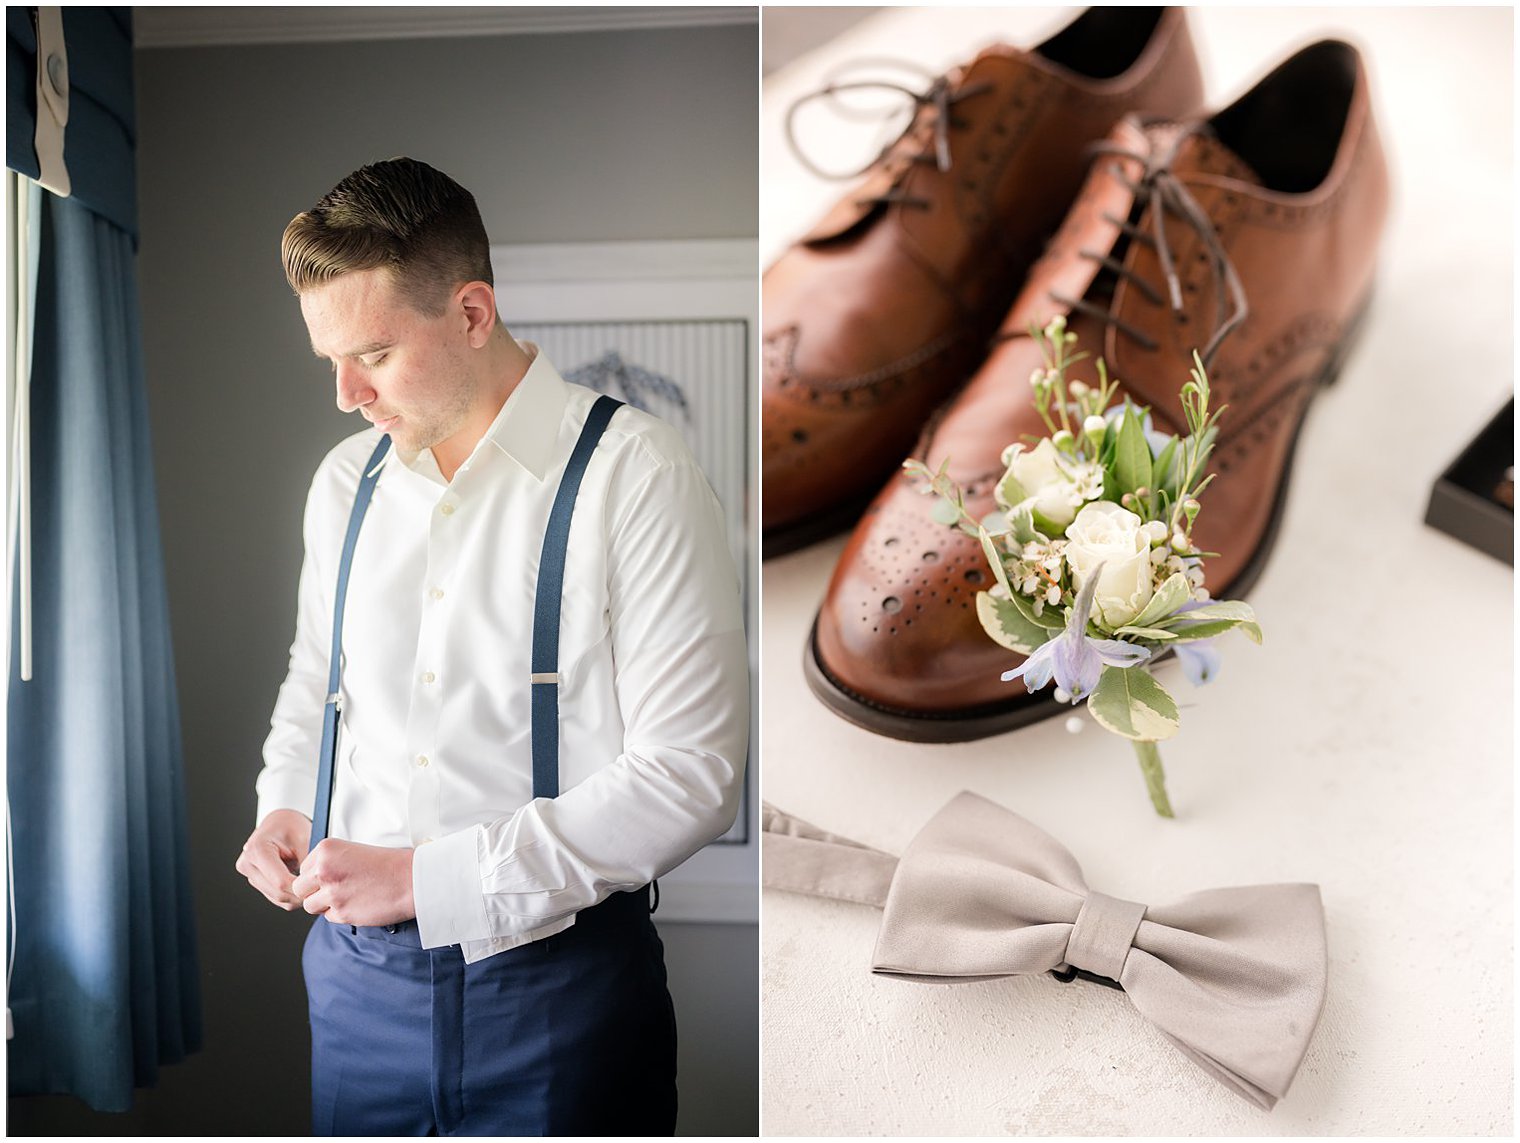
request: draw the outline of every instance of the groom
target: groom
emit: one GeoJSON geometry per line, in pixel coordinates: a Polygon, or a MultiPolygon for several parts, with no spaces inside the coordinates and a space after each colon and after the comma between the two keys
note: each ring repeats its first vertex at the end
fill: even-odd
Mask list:
{"type": "Polygon", "coordinates": [[[659,939],[649,919],[649,883],[726,830],[736,815],[748,733],[748,672],[737,581],[716,499],[680,436],[660,420],[564,381],[537,347],[514,340],[497,316],[487,239],[473,196],[431,166],[403,157],[356,170],[287,227],[281,253],[317,356],[331,365],[339,408],[371,423],[335,447],[318,466],[306,504],[296,635],[258,779],[258,820],[236,867],[272,904],[316,915],[303,954],[312,1028],[314,1130],[320,1134],[672,1134],[675,1120],[674,1026],[659,939]],[[324,747],[331,771],[330,813],[318,777],[324,747]]]}

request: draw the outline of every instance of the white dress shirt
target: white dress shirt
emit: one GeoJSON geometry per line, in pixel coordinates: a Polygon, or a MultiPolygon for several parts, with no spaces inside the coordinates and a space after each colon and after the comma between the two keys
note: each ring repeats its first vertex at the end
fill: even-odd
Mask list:
{"type": "MultiPolygon", "coordinates": [[[[643,886],[724,832],[735,819],[748,737],[748,670],[737,573],[727,545],[721,507],[685,443],[672,427],[629,406],[618,409],[586,467],[569,534],[560,631],[559,798],[532,798],[530,723],[530,641],[537,572],[546,523],[565,466],[597,393],[564,381],[540,351],[454,480],[445,481],[430,450],[388,453],[357,543],[344,613],[342,699],[330,836],[382,846],[415,847],[413,887],[422,946],[460,944],[467,962],[554,934],[613,891],[643,886]]],[[[380,436],[371,428],[342,441],[318,466],[307,500],[296,634],[257,783],[259,820],[277,808],[313,813],[339,554],[360,475],[380,436]]]]}

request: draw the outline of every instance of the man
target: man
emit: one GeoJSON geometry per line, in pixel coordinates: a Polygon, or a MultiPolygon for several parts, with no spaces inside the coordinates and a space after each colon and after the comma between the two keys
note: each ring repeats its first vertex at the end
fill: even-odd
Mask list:
{"type": "Polygon", "coordinates": [[[317,355],[332,364],[339,407],[374,426],[343,441],[320,463],[307,498],[296,638],[264,751],[257,824],[236,866],[276,906],[317,914],[303,956],[313,1030],[313,1128],[320,1134],[670,1134],[675,1124],[674,1030],[659,941],[649,920],[647,884],[727,829],[736,813],[748,729],[748,674],[736,578],[715,496],[676,431],[631,407],[617,407],[597,439],[596,393],[564,382],[537,348],[514,340],[497,317],[486,234],[472,196],[442,173],[405,157],[361,168],[288,226],[281,253],[317,355]],[[327,839],[306,851],[323,826],[318,754],[331,748],[333,786],[327,839]],[[343,547],[354,528],[336,668],[330,661],[343,547]],[[554,534],[565,544],[562,592],[544,587],[554,534]],[[529,653],[547,634],[558,640],[558,659],[547,669],[529,653]],[[550,520],[564,489],[572,495],[567,538],[550,520]]]}

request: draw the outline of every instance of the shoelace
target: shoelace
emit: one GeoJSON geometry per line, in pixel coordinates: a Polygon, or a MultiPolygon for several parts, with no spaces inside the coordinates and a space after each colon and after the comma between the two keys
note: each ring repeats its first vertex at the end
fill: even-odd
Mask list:
{"type": "MultiPolygon", "coordinates": [[[[1128,186],[1141,204],[1152,204],[1152,234],[1146,234],[1140,227],[1106,212],[1103,217],[1132,239],[1155,248],[1167,286],[1166,298],[1151,284],[1108,255],[1084,249],[1078,255],[1096,262],[1119,278],[1132,282],[1153,304],[1169,303],[1174,314],[1183,314],[1182,288],[1166,233],[1165,219],[1169,210],[1197,232],[1212,264],[1217,295],[1216,315],[1224,313],[1227,296],[1232,308],[1229,316],[1220,319],[1200,355],[1206,367],[1224,339],[1247,318],[1248,308],[1244,287],[1207,214],[1169,167],[1183,142],[1197,127],[1182,132],[1168,147],[1153,142],[1147,153],[1141,153],[1104,141],[1090,147],[1091,154],[1133,159],[1143,164],[1144,172],[1138,182],[1129,179],[1117,162],[1113,166],[1113,175],[1128,186]]],[[[1159,343],[1135,326],[1112,313],[1112,308],[1050,292],[1050,297],[1057,303],[1088,314],[1127,333],[1146,349],[1155,349],[1159,343]]]]}
{"type": "MultiPolygon", "coordinates": [[[[951,129],[965,126],[965,121],[953,116],[954,105],[992,89],[991,83],[980,82],[953,89],[947,75],[932,78],[927,90],[919,91],[888,79],[869,79],[847,82],[832,82],[795,100],[788,109],[784,121],[784,131],[789,148],[800,163],[814,175],[830,181],[847,181],[860,177],[887,156],[918,120],[919,108],[934,107],[932,147],[909,156],[911,162],[933,162],[940,172],[948,172],[952,165],[949,134],[951,129]],[[852,171],[830,172],[815,163],[798,142],[795,127],[796,116],[801,109],[818,99],[833,99],[842,92],[863,90],[887,91],[902,94],[915,109],[901,132],[864,165],[852,171]]],[[[908,194],[896,186],[881,194],[859,200],[859,205],[898,203],[927,209],[932,205],[930,200],[908,194]]],[[[911,71],[921,71],[916,65],[894,61],[882,61],[889,66],[911,71]]]]}

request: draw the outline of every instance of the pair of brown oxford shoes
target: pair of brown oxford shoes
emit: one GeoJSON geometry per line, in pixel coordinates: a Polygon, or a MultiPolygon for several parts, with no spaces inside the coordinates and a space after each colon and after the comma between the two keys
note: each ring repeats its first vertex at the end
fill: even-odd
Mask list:
{"type": "Polygon", "coordinates": [[[1260,576],[1281,519],[1297,432],[1316,388],[1334,379],[1366,309],[1388,206],[1388,175],[1360,54],[1347,43],[1321,40],[1294,54],[1228,107],[1206,115],[1199,64],[1182,9],[1093,8],[1031,50],[996,45],[928,85],[909,124],[851,190],[763,276],[763,552],[768,558],[853,527],[804,651],[809,686],[836,713],[872,731],[913,741],[958,742],[1013,729],[1068,708],[999,679],[1012,657],[981,631],[973,599],[991,580],[975,541],[930,519],[931,501],[900,468],[907,457],[948,464],[975,514],[990,511],[1006,445],[1043,431],[1027,380],[1042,359],[1028,332],[1061,314],[1091,357],[1074,376],[1099,356],[1165,433],[1180,430],[1177,396],[1195,350],[1203,355],[1223,418],[1197,543],[1221,555],[1206,566],[1215,597],[1241,597],[1260,576]]]}

